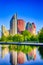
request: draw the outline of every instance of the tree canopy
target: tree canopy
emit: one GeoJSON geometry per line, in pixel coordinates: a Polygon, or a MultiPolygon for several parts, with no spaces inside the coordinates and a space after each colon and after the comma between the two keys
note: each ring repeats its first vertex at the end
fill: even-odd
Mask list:
{"type": "Polygon", "coordinates": [[[6,36],[3,35],[0,39],[0,41],[5,42],[34,42],[34,41],[43,43],[43,28],[42,28],[37,35],[33,35],[27,30],[26,30],[22,32],[20,33],[22,34],[16,34],[13,36],[10,35],[6,37],[6,36]]]}
{"type": "Polygon", "coordinates": [[[39,31],[38,36],[39,42],[43,43],[43,28],[39,31]]]}

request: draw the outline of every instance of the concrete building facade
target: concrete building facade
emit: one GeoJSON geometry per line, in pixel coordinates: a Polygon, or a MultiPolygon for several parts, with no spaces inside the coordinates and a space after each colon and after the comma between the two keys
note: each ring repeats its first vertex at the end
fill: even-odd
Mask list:
{"type": "Polygon", "coordinates": [[[10,34],[12,35],[17,34],[17,14],[15,14],[12,18],[10,22],[10,34]]]}
{"type": "Polygon", "coordinates": [[[7,37],[9,35],[9,31],[6,29],[4,25],[2,25],[1,28],[2,32],[1,30],[2,37],[3,35],[7,37]]]}

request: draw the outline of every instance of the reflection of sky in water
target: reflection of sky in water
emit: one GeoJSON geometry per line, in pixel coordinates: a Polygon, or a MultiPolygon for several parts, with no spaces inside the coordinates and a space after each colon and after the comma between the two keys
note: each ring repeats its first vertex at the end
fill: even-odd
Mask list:
{"type": "Polygon", "coordinates": [[[3,65],[7,65],[5,64],[10,65],[11,65],[10,62],[10,54],[9,53],[3,58],[0,57],[0,64],[3,65]]]}

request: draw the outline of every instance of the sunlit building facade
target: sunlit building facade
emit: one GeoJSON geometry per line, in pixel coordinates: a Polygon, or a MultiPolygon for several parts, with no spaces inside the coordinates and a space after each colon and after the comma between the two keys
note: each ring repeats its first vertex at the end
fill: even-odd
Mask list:
{"type": "Polygon", "coordinates": [[[25,30],[25,21],[22,19],[18,19],[17,22],[17,32],[20,33],[25,30]]]}
{"type": "Polygon", "coordinates": [[[10,35],[14,35],[20,33],[20,35],[22,31],[26,30],[30,31],[31,34],[36,34],[36,25],[33,23],[29,23],[31,22],[26,23],[23,19],[17,19],[17,14],[14,14],[10,21],[10,27],[9,31],[4,27],[6,26],[3,26],[1,27],[2,31],[2,35],[5,34],[3,35],[8,36],[10,33],[10,35]]]}
{"type": "Polygon", "coordinates": [[[26,31],[27,29],[30,33],[35,35],[36,33],[36,25],[33,23],[28,22],[26,25],[26,31]]]}
{"type": "Polygon", "coordinates": [[[3,35],[7,37],[9,35],[9,31],[6,29],[4,25],[1,26],[1,31],[2,37],[3,35]]]}
{"type": "Polygon", "coordinates": [[[13,16],[11,19],[10,24],[10,34],[13,35],[17,34],[17,14],[16,14],[14,15],[13,16]]]}

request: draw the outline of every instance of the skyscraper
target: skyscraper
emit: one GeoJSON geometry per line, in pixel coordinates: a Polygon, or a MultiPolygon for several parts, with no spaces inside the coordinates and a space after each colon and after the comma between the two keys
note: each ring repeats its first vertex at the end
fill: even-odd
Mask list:
{"type": "Polygon", "coordinates": [[[36,26],[33,21],[32,26],[32,33],[35,34],[36,34],[36,26]]]}
{"type": "Polygon", "coordinates": [[[9,35],[9,31],[6,29],[4,25],[1,26],[1,31],[2,37],[3,35],[7,37],[9,35]]]}
{"type": "Polygon", "coordinates": [[[33,23],[28,22],[26,25],[26,30],[30,31],[30,33],[35,35],[36,33],[36,25],[33,23]]]}
{"type": "Polygon", "coordinates": [[[10,22],[10,34],[12,35],[17,34],[17,14],[13,15],[13,16],[10,22]]]}
{"type": "Polygon", "coordinates": [[[18,19],[17,22],[17,29],[18,33],[20,33],[25,30],[25,21],[22,19],[18,19]]]}
{"type": "Polygon", "coordinates": [[[29,21],[26,25],[26,29],[31,32],[32,30],[32,25],[29,21]]]}

